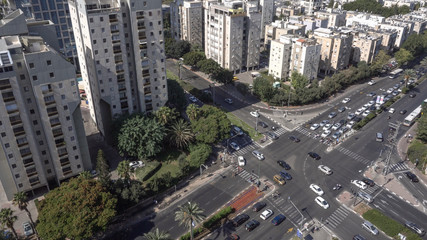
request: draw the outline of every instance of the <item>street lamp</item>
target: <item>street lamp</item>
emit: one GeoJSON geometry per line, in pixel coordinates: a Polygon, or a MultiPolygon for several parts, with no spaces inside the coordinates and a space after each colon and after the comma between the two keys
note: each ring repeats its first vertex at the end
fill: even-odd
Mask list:
{"type": "Polygon", "coordinates": [[[258,127],[257,129],[258,123],[259,114],[258,110],[256,110],[256,114],[257,112],[256,117],[257,115],[256,120],[256,124],[255,129],[257,133],[258,131],[258,127]]]}
{"type": "Polygon", "coordinates": [[[301,220],[299,224],[300,226],[300,230],[302,227],[302,223],[304,218],[302,213],[301,212],[295,205],[292,201],[290,196],[289,195],[288,200],[298,212],[301,216],[301,220]]]}
{"type": "Polygon", "coordinates": [[[212,99],[214,106],[215,104],[215,87],[214,83],[213,86],[209,84],[210,89],[211,89],[212,95],[212,99]]]}
{"type": "Polygon", "coordinates": [[[183,58],[179,58],[178,64],[179,66],[179,80],[181,80],[181,69],[183,62],[184,59],[183,58]]]}

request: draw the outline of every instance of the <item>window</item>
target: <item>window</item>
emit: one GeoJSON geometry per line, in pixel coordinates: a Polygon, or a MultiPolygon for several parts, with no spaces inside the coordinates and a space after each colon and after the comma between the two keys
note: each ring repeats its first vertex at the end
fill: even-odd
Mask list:
{"type": "Polygon", "coordinates": [[[79,165],[78,163],[77,168],[80,169],[81,167],[80,163],[79,165]]]}
{"type": "Polygon", "coordinates": [[[33,81],[37,81],[38,79],[36,75],[32,76],[33,81]]]}
{"type": "Polygon", "coordinates": [[[70,131],[72,131],[72,126],[69,126],[68,129],[70,131]]]}
{"type": "Polygon", "coordinates": [[[34,67],[34,63],[29,63],[29,66],[32,70],[34,67]]]}
{"type": "Polygon", "coordinates": [[[3,131],[1,134],[2,137],[5,137],[6,135],[5,131],[4,133],[3,131]]]}
{"type": "Polygon", "coordinates": [[[21,183],[17,185],[19,186],[17,187],[22,188],[23,186],[23,184],[21,183]]]}
{"type": "Polygon", "coordinates": [[[150,10],[149,12],[149,16],[152,16],[152,12],[150,10]]]}
{"type": "Polygon", "coordinates": [[[21,62],[17,62],[17,66],[19,69],[22,68],[22,63],[21,62]]]}
{"type": "Polygon", "coordinates": [[[20,77],[21,80],[25,80],[25,75],[23,74],[21,74],[20,77]]]}
{"type": "Polygon", "coordinates": [[[103,41],[103,43],[106,43],[106,38],[104,38],[103,41]]]}
{"type": "Polygon", "coordinates": [[[108,53],[108,49],[104,49],[104,52],[107,53],[108,53]]]}
{"type": "Polygon", "coordinates": [[[30,114],[35,114],[35,113],[34,109],[30,109],[30,114]]]}
{"type": "Polygon", "coordinates": [[[71,81],[71,86],[74,86],[75,85],[75,81],[71,81]]]}
{"type": "Polygon", "coordinates": [[[95,29],[91,29],[91,33],[94,34],[95,33],[95,29]]]}
{"type": "Polygon", "coordinates": [[[76,160],[80,158],[79,157],[77,154],[75,157],[76,160]]]}
{"type": "Polygon", "coordinates": [[[151,22],[150,21],[149,26],[153,26],[153,23],[151,22]]]}
{"type": "Polygon", "coordinates": [[[75,146],[73,146],[73,150],[77,150],[77,147],[75,146]]]}
{"type": "Polygon", "coordinates": [[[44,143],[43,141],[39,141],[39,145],[41,146],[45,144],[44,143]]]}
{"type": "Polygon", "coordinates": [[[61,83],[59,83],[59,88],[62,88],[63,86],[63,84],[61,83]]]}
{"type": "Polygon", "coordinates": [[[95,55],[99,54],[98,53],[98,50],[95,50],[95,55]]]}
{"type": "Polygon", "coordinates": [[[36,135],[41,135],[41,133],[38,129],[36,132],[36,135]]]}
{"type": "Polygon", "coordinates": [[[37,120],[34,120],[33,123],[33,125],[37,125],[38,124],[37,120]]]}
{"type": "Polygon", "coordinates": [[[46,151],[44,150],[40,153],[42,153],[42,155],[46,155],[46,151]]]}
{"type": "Polygon", "coordinates": [[[46,160],[44,162],[46,165],[50,163],[48,162],[50,161],[46,160]]]}
{"type": "MultiPolygon", "coordinates": [[[[13,154],[8,154],[8,158],[11,159],[13,158],[13,154]]],[[[13,168],[13,165],[12,166],[13,168]]]]}
{"type": "Polygon", "coordinates": [[[93,40],[93,44],[96,44],[96,40],[93,40]]]}
{"type": "Polygon", "coordinates": [[[15,176],[16,179],[20,178],[20,176],[21,175],[17,174],[15,176]]]}
{"type": "Polygon", "coordinates": [[[51,60],[47,60],[47,65],[50,65],[48,66],[52,65],[51,60]]]}
{"type": "Polygon", "coordinates": [[[47,169],[47,173],[50,174],[52,172],[51,169],[47,169]]]}
{"type": "Polygon", "coordinates": [[[90,23],[93,23],[93,18],[90,18],[90,23]]]}
{"type": "Polygon", "coordinates": [[[61,95],[61,99],[65,100],[64,99],[66,98],[65,95],[61,95]]]}
{"type": "Polygon", "coordinates": [[[103,17],[100,17],[100,21],[103,22],[103,17]]]}
{"type": "Polygon", "coordinates": [[[5,148],[9,148],[10,146],[9,142],[8,144],[7,142],[5,145],[5,148]]]}
{"type": "Polygon", "coordinates": [[[64,110],[68,110],[68,106],[64,106],[64,110]]]}
{"type": "Polygon", "coordinates": [[[50,78],[54,78],[54,73],[52,72],[50,73],[49,74],[50,78]]]}
{"type": "Polygon", "coordinates": [[[70,116],[66,116],[66,120],[69,121],[70,120],[70,116]]]}

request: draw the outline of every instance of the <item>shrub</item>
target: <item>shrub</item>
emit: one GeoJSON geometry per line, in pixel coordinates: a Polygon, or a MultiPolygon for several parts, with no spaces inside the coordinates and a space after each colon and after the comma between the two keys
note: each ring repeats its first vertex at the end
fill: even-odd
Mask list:
{"type": "Polygon", "coordinates": [[[141,180],[141,181],[145,181],[149,179],[152,176],[160,169],[162,165],[161,163],[156,161],[151,161],[153,162],[148,162],[145,167],[141,168],[139,168],[136,170],[136,174],[137,178],[141,180]]]}
{"type": "Polygon", "coordinates": [[[203,223],[203,227],[207,228],[208,229],[215,225],[222,219],[226,217],[235,210],[231,207],[229,206],[227,207],[226,207],[221,210],[213,216],[207,220],[203,223]]]}
{"type": "Polygon", "coordinates": [[[363,120],[359,122],[355,125],[354,125],[353,129],[358,130],[362,128],[364,126],[374,118],[376,117],[376,114],[372,112],[366,116],[363,120]]]}
{"type": "Polygon", "coordinates": [[[193,167],[197,168],[207,160],[212,151],[212,149],[210,145],[201,143],[199,144],[190,146],[190,153],[188,157],[188,160],[191,167],[193,167]]]}
{"type": "Polygon", "coordinates": [[[418,140],[414,140],[409,147],[407,153],[409,160],[414,163],[416,162],[416,159],[419,159],[419,164],[418,162],[417,168],[422,171],[425,169],[422,169],[425,164],[427,161],[427,159],[424,157],[427,156],[427,145],[423,144],[422,142],[418,140]]]}
{"type": "Polygon", "coordinates": [[[248,84],[237,82],[235,84],[236,88],[241,94],[245,96],[245,95],[249,93],[249,88],[248,84]]]}
{"type": "Polygon", "coordinates": [[[406,87],[403,87],[402,89],[402,93],[405,94],[410,90],[406,87]]]}
{"type": "MultiPolygon", "coordinates": [[[[201,233],[203,232],[203,228],[202,227],[198,227],[200,228],[193,229],[194,237],[195,237],[201,233]]],[[[189,240],[191,236],[190,237],[190,232],[187,233],[180,237],[180,240],[189,240]]]]}

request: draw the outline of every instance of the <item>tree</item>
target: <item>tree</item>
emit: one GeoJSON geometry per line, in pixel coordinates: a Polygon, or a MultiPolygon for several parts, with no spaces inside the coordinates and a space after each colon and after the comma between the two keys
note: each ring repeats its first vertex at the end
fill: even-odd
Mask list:
{"type": "Polygon", "coordinates": [[[162,187],[164,182],[163,183],[163,179],[156,176],[154,176],[151,180],[149,185],[151,190],[157,193],[162,187]]]}
{"type": "Polygon", "coordinates": [[[92,179],[89,180],[81,178],[72,178],[68,182],[64,182],[61,186],[51,191],[45,195],[45,199],[40,202],[37,230],[42,239],[88,239],[94,236],[97,232],[105,230],[108,224],[116,214],[116,209],[117,199],[105,188],[99,182],[92,179]]]}
{"type": "Polygon", "coordinates": [[[188,202],[179,207],[179,210],[175,212],[175,221],[178,221],[180,225],[184,225],[186,227],[190,229],[190,239],[192,240],[194,239],[193,228],[193,224],[195,225],[199,223],[205,219],[205,216],[203,215],[203,211],[198,205],[198,204],[192,202],[188,202]]]}
{"type": "Polygon", "coordinates": [[[168,131],[168,138],[170,143],[180,149],[184,149],[185,148],[191,143],[194,138],[194,135],[191,128],[191,125],[183,119],[179,119],[179,120],[173,123],[168,131]]]}
{"type": "Polygon", "coordinates": [[[421,60],[420,64],[424,66],[427,66],[427,57],[426,57],[422,60],[421,60]]]}
{"type": "Polygon", "coordinates": [[[17,238],[18,240],[18,236],[15,229],[13,225],[17,220],[17,216],[14,216],[13,214],[13,210],[9,208],[2,208],[0,211],[0,225],[6,226],[7,228],[11,229],[16,240],[17,238]]]}
{"type": "Polygon", "coordinates": [[[84,171],[80,173],[78,177],[83,179],[87,179],[88,181],[88,179],[92,179],[92,176],[90,172],[88,171],[84,171]]]}
{"type": "Polygon", "coordinates": [[[333,8],[335,4],[333,3],[335,3],[334,0],[330,0],[330,1],[327,7],[329,8],[333,8]]]}
{"type": "Polygon", "coordinates": [[[308,80],[305,76],[301,74],[296,71],[293,71],[291,75],[291,85],[296,89],[300,89],[304,88],[308,85],[309,81],[308,80]]]}
{"type": "Polygon", "coordinates": [[[204,59],[206,60],[199,61],[197,64],[198,69],[204,73],[211,75],[219,71],[220,67],[220,65],[212,59],[204,59]]]}
{"type": "Polygon", "coordinates": [[[175,39],[171,38],[166,38],[165,41],[165,53],[167,57],[178,59],[182,57],[184,54],[188,53],[191,49],[191,45],[189,42],[182,40],[176,41],[175,39]]]}
{"type": "Polygon", "coordinates": [[[192,129],[196,136],[196,140],[204,143],[211,144],[222,140],[228,137],[229,135],[231,123],[226,114],[220,109],[213,106],[205,105],[200,108],[200,112],[199,117],[191,122],[192,129]]]}
{"type": "Polygon", "coordinates": [[[199,143],[200,144],[190,146],[190,153],[188,157],[188,161],[191,167],[196,168],[198,168],[200,165],[205,163],[212,151],[212,147],[211,146],[207,144],[199,143]]]}
{"type": "Polygon", "coordinates": [[[104,153],[100,148],[98,151],[97,157],[97,161],[96,168],[98,174],[98,178],[101,183],[104,187],[108,187],[110,182],[111,175],[110,172],[110,168],[106,159],[104,153]]]}
{"type": "Polygon", "coordinates": [[[130,178],[130,174],[131,170],[129,164],[130,162],[127,160],[123,160],[125,161],[121,161],[118,165],[117,170],[119,177],[125,180],[125,182],[128,182],[130,178]]]}
{"type": "Polygon", "coordinates": [[[135,204],[142,200],[146,193],[145,194],[144,188],[141,183],[141,182],[133,180],[131,180],[127,181],[122,179],[118,179],[118,180],[114,182],[110,188],[118,200],[118,204],[117,204],[119,212],[120,211],[122,211],[135,204]]]}
{"type": "MultiPolygon", "coordinates": [[[[30,220],[32,227],[36,230],[35,227],[35,224],[32,218],[31,212],[28,209],[28,198],[26,193],[24,192],[19,192],[14,195],[12,203],[16,206],[22,211],[25,211],[30,220]]],[[[35,231],[36,236],[38,237],[38,235],[37,231],[35,231]]]]}
{"type": "Polygon", "coordinates": [[[418,121],[417,132],[417,138],[423,142],[425,145],[427,142],[427,105],[424,105],[422,109],[422,114],[418,121]]]}
{"type": "Polygon", "coordinates": [[[177,119],[177,118],[179,114],[174,108],[171,108],[164,106],[162,107],[161,107],[155,112],[155,116],[156,116],[158,122],[163,125],[168,125],[177,119]]]}
{"type": "Polygon", "coordinates": [[[275,90],[272,85],[271,81],[264,77],[257,77],[253,82],[253,93],[261,98],[261,100],[266,101],[268,102],[274,95],[275,94],[275,90]]]}
{"type": "Polygon", "coordinates": [[[219,70],[211,74],[211,78],[216,81],[225,84],[227,84],[232,82],[234,74],[230,71],[226,69],[222,68],[219,69],[219,70]]]}
{"type": "Polygon", "coordinates": [[[144,236],[145,240],[170,240],[170,234],[169,234],[166,232],[160,231],[157,227],[153,232],[145,233],[144,236]]]}
{"type": "Polygon", "coordinates": [[[200,111],[198,106],[194,104],[191,104],[187,106],[187,108],[186,112],[188,117],[189,117],[190,121],[192,121],[198,118],[199,114],[200,111]]]}
{"type": "Polygon", "coordinates": [[[174,107],[176,107],[178,111],[180,111],[184,110],[187,103],[186,96],[184,90],[178,82],[174,80],[168,79],[167,78],[168,92],[168,105],[174,107]]]}
{"type": "Polygon", "coordinates": [[[370,70],[373,75],[378,75],[382,70],[384,65],[388,63],[391,58],[391,56],[387,54],[384,50],[380,50],[379,52],[370,66],[370,70]]]}
{"type": "Polygon", "coordinates": [[[197,63],[201,61],[206,59],[205,54],[202,52],[196,51],[192,51],[187,53],[183,56],[184,60],[184,64],[188,65],[193,66],[193,67],[197,65],[197,63]]]}
{"type": "Polygon", "coordinates": [[[395,53],[395,58],[399,65],[405,65],[410,61],[414,59],[414,56],[407,50],[403,48],[400,49],[400,50],[395,53]]]}
{"type": "Polygon", "coordinates": [[[409,79],[415,75],[415,71],[412,69],[407,69],[404,71],[405,87],[408,87],[408,83],[409,79]]]}
{"type": "Polygon", "coordinates": [[[154,156],[161,151],[162,147],[161,144],[165,135],[165,130],[164,126],[159,123],[154,119],[139,114],[133,116],[127,120],[125,122],[120,130],[118,138],[118,147],[121,155],[126,155],[134,157],[141,159],[154,156]]]}

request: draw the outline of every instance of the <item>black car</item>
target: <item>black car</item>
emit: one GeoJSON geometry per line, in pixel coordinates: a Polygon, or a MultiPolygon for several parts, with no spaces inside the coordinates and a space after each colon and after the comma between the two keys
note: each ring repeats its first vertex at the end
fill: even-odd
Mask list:
{"type": "Polygon", "coordinates": [[[291,180],[292,178],[292,176],[287,172],[282,170],[281,172],[280,170],[280,175],[287,180],[291,180]]]}
{"type": "Polygon", "coordinates": [[[419,182],[419,180],[416,175],[411,172],[406,172],[405,175],[413,182],[419,182]]]}
{"type": "Polygon", "coordinates": [[[411,98],[413,98],[417,95],[414,93],[413,93],[409,94],[410,99],[411,98]]]}
{"type": "Polygon", "coordinates": [[[258,125],[264,128],[267,128],[269,126],[264,122],[260,121],[259,123],[258,121],[258,125]]]}
{"type": "Polygon", "coordinates": [[[290,170],[291,169],[290,165],[288,165],[285,161],[279,160],[278,159],[277,163],[286,170],[290,170]]]}
{"type": "Polygon", "coordinates": [[[371,111],[375,111],[376,109],[377,108],[373,105],[374,106],[370,106],[369,109],[371,111]]]}
{"type": "Polygon", "coordinates": [[[353,120],[353,121],[358,122],[359,122],[363,119],[360,117],[355,117],[353,120]]]}
{"type": "Polygon", "coordinates": [[[363,178],[365,179],[362,179],[362,182],[366,183],[367,185],[372,187],[376,185],[375,184],[373,180],[367,178],[363,178]]]}
{"type": "Polygon", "coordinates": [[[353,239],[354,240],[365,240],[367,239],[362,236],[358,234],[354,236],[353,239]]]}
{"type": "Polygon", "coordinates": [[[294,142],[300,142],[300,139],[295,136],[290,136],[289,139],[294,142]]]}
{"type": "Polygon", "coordinates": [[[399,113],[403,115],[404,114],[408,111],[406,110],[401,110],[399,113]]]}
{"type": "Polygon", "coordinates": [[[252,210],[255,212],[258,212],[259,211],[266,206],[266,203],[264,202],[258,202],[253,206],[252,210]]]}
{"type": "Polygon", "coordinates": [[[237,227],[244,223],[245,222],[249,219],[249,216],[246,214],[241,214],[232,219],[232,222],[233,226],[237,227]]]}
{"type": "Polygon", "coordinates": [[[257,220],[253,219],[251,220],[247,223],[246,222],[245,227],[247,231],[251,231],[256,228],[256,227],[260,225],[260,224],[257,220]]]}
{"type": "Polygon", "coordinates": [[[316,154],[318,153],[313,152],[309,152],[308,155],[312,158],[318,160],[322,159],[321,158],[320,155],[316,154]]]}
{"type": "Polygon", "coordinates": [[[347,120],[343,119],[338,122],[343,126],[347,123],[347,120]]]}
{"type": "Polygon", "coordinates": [[[277,134],[273,132],[266,132],[266,134],[270,139],[275,140],[279,138],[277,134]]]}

